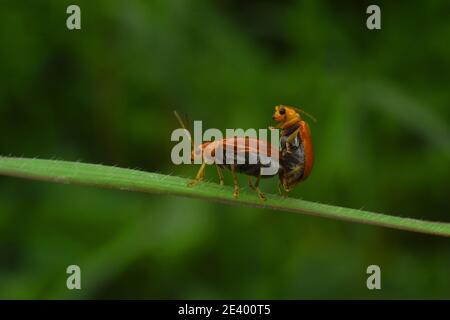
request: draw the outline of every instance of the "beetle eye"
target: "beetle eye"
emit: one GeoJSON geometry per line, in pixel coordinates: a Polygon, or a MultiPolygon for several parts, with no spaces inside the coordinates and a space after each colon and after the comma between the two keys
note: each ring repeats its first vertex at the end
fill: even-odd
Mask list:
{"type": "Polygon", "coordinates": [[[279,114],[284,115],[285,113],[285,108],[280,108],[279,113],[279,114]]]}

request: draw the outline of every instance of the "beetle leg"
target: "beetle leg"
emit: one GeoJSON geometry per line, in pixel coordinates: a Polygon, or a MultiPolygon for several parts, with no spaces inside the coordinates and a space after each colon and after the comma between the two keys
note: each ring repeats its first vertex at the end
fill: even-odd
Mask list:
{"type": "Polygon", "coordinates": [[[238,197],[239,193],[239,188],[237,176],[235,170],[235,166],[233,165],[231,165],[231,171],[233,178],[234,186],[234,190],[233,195],[235,198],[238,197]]]}
{"type": "Polygon", "coordinates": [[[192,187],[194,186],[204,178],[204,174],[206,166],[206,163],[202,163],[202,164],[195,178],[196,179],[194,179],[188,183],[188,187],[192,187]]]}
{"type": "Polygon", "coordinates": [[[285,142],[290,143],[296,138],[297,134],[298,136],[299,129],[297,129],[292,133],[291,133],[287,139],[287,141],[285,142]]]}
{"type": "Polygon", "coordinates": [[[282,184],[281,181],[279,181],[278,186],[278,191],[281,197],[282,196],[283,196],[282,188],[282,184]]]}
{"type": "Polygon", "coordinates": [[[217,164],[216,167],[219,179],[220,186],[223,186],[224,184],[224,179],[221,169],[217,164]]]}
{"type": "Polygon", "coordinates": [[[285,175],[287,176],[285,177],[289,177],[297,173],[303,169],[303,166],[301,165],[299,165],[297,166],[285,175]]]}
{"type": "Polygon", "coordinates": [[[287,153],[292,153],[290,149],[290,143],[297,137],[299,130],[300,129],[298,129],[293,132],[293,133],[289,135],[286,141],[286,145],[287,153]]]}
{"type": "Polygon", "coordinates": [[[251,188],[255,190],[258,196],[262,201],[266,201],[266,196],[260,191],[259,186],[261,176],[258,176],[254,186],[251,181],[251,179],[249,176],[249,184],[251,188]]]}
{"type": "Polygon", "coordinates": [[[278,191],[281,197],[285,198],[287,197],[290,190],[284,190],[284,188],[281,182],[282,181],[279,181],[278,186],[278,191]]]}
{"type": "Polygon", "coordinates": [[[251,178],[249,175],[248,180],[248,184],[250,188],[254,189],[254,186],[251,180],[251,178]]]}
{"type": "Polygon", "coordinates": [[[254,190],[255,190],[259,198],[263,201],[267,200],[266,199],[265,195],[260,191],[259,186],[260,180],[260,176],[258,176],[256,182],[254,186],[251,180],[251,177],[248,177],[249,186],[254,190]]]}

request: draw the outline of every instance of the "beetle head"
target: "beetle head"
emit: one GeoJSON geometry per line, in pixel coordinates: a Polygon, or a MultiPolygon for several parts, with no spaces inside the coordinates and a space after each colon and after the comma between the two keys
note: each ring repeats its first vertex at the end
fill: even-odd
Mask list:
{"type": "Polygon", "coordinates": [[[272,118],[274,120],[278,122],[285,123],[294,119],[301,121],[302,119],[300,115],[301,114],[303,114],[307,116],[316,123],[316,119],[310,114],[302,110],[294,107],[282,105],[279,105],[275,107],[275,112],[272,118]]]}
{"type": "Polygon", "coordinates": [[[294,108],[282,105],[280,105],[275,107],[275,112],[272,118],[276,121],[279,122],[287,122],[293,119],[296,119],[301,120],[299,113],[294,109],[294,108]]]}

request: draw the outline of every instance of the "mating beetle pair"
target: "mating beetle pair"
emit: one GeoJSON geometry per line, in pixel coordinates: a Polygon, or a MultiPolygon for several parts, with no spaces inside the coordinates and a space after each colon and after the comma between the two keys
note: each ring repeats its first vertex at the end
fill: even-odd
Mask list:
{"type": "MultiPolygon", "coordinates": [[[[288,106],[280,105],[275,107],[275,112],[272,119],[278,122],[277,126],[269,129],[281,129],[280,146],[279,154],[277,158],[280,167],[278,171],[279,181],[278,189],[281,194],[283,189],[288,193],[301,181],[307,179],[313,167],[314,157],[313,148],[309,126],[301,117],[300,113],[306,114],[314,120],[314,118],[302,110],[288,106]]],[[[226,164],[219,164],[215,163],[219,179],[220,185],[223,185],[223,176],[222,169],[226,169],[231,171],[234,183],[234,188],[233,197],[239,196],[239,187],[236,173],[241,173],[248,176],[249,186],[254,189],[261,200],[266,200],[266,198],[259,188],[259,185],[261,177],[272,177],[269,175],[261,175],[261,170],[265,165],[259,160],[259,156],[271,158],[271,148],[268,142],[258,139],[247,137],[234,137],[213,141],[205,142],[192,150],[192,159],[195,153],[201,154],[202,160],[201,166],[196,176],[188,185],[191,187],[203,180],[207,163],[203,160],[206,153],[214,158],[216,150],[225,150],[229,148],[234,151],[234,159],[226,164]],[[251,164],[247,163],[241,164],[237,159],[237,154],[241,151],[247,158],[252,155],[258,157],[256,164],[251,164]],[[255,183],[252,182],[251,177],[256,177],[255,183]]],[[[177,113],[175,113],[183,128],[186,128],[177,113]]]]}

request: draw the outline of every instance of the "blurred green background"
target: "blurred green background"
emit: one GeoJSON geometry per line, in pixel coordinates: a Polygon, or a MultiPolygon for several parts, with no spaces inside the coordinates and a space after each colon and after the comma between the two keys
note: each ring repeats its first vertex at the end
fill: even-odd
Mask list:
{"type": "MultiPolygon", "coordinates": [[[[370,31],[365,27],[367,1],[230,1],[136,0],[72,1],[50,0],[28,1],[5,0],[0,3],[0,154],[91,162],[192,177],[199,166],[174,166],[170,160],[170,134],[178,125],[172,113],[173,108],[213,128],[264,128],[272,124],[273,106],[281,103],[300,107],[318,117],[317,123],[310,123],[316,150],[316,165],[309,179],[294,190],[290,196],[325,203],[432,220],[450,221],[450,149],[450,6],[448,1],[377,1],[382,10],[382,30],[370,31]],[[66,30],[66,7],[74,2],[82,8],[82,30],[66,30]]],[[[293,214],[211,203],[204,201],[53,184],[0,177],[0,298],[208,298],[283,299],[325,298],[450,298],[450,239],[293,214]],[[82,291],[66,290],[66,266],[77,263],[82,269],[82,291]],[[366,288],[366,268],[373,263],[382,267],[382,290],[370,291],[366,288]]],[[[276,179],[261,182],[264,192],[276,192],[276,179]]],[[[214,168],[207,171],[208,179],[217,180],[214,168]]]]}

